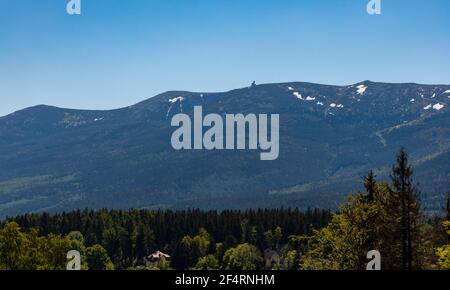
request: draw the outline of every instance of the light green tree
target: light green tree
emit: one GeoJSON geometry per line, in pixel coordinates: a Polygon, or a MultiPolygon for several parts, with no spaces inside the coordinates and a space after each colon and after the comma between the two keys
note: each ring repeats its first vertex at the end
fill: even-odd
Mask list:
{"type": "Polygon", "coordinates": [[[208,255],[208,256],[200,258],[197,264],[193,269],[196,270],[219,270],[220,266],[218,261],[217,260],[213,255],[208,255]]]}
{"type": "MultiPolygon", "coordinates": [[[[436,249],[436,254],[438,258],[437,264],[440,270],[450,270],[450,244],[442,246],[436,249]]],[[[448,235],[450,236],[450,221],[445,221],[444,220],[443,225],[448,235]]]]}
{"type": "Polygon", "coordinates": [[[71,242],[71,249],[79,252],[81,256],[81,269],[83,270],[87,270],[88,268],[86,258],[86,250],[84,237],[82,233],[78,231],[71,231],[67,236],[67,237],[71,242]]]}
{"type": "Polygon", "coordinates": [[[351,195],[346,203],[341,208],[341,213],[333,215],[331,222],[327,227],[315,231],[313,236],[309,240],[307,253],[300,260],[300,269],[319,270],[320,269],[335,270],[364,270],[367,263],[366,255],[371,250],[377,249],[377,245],[374,238],[375,232],[371,225],[375,224],[381,213],[381,207],[376,201],[377,194],[381,194],[387,189],[387,185],[381,184],[377,186],[374,200],[369,202],[366,195],[351,195]]]}
{"type": "Polygon", "coordinates": [[[278,226],[275,230],[273,235],[274,243],[276,248],[279,248],[281,239],[282,237],[283,236],[281,227],[278,226]]]}
{"type": "Polygon", "coordinates": [[[22,233],[18,224],[14,222],[7,222],[4,227],[0,231],[0,268],[6,270],[19,270],[23,261],[23,253],[25,252],[27,244],[26,236],[22,233]]]}
{"type": "Polygon", "coordinates": [[[209,234],[205,229],[201,228],[199,231],[199,234],[192,239],[192,242],[194,254],[194,258],[195,260],[202,257],[206,256],[207,254],[208,249],[211,242],[211,238],[209,234]]]}
{"type": "Polygon", "coordinates": [[[46,238],[38,236],[38,231],[32,228],[26,236],[26,252],[22,253],[21,270],[36,270],[42,267],[47,263],[45,254],[43,249],[45,244],[46,238]]]}
{"type": "Polygon", "coordinates": [[[263,268],[263,259],[260,252],[255,246],[248,244],[241,244],[236,247],[230,249],[225,252],[223,259],[224,269],[227,270],[258,270],[263,268]]]}
{"type": "Polygon", "coordinates": [[[42,245],[41,250],[45,258],[45,263],[37,268],[41,270],[65,270],[67,261],[67,252],[71,250],[72,243],[67,237],[63,237],[59,235],[50,234],[43,242],[42,245]]]}

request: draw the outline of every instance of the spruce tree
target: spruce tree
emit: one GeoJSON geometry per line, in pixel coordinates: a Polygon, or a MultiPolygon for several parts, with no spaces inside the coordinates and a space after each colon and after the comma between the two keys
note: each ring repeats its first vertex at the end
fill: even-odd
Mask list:
{"type": "Polygon", "coordinates": [[[398,227],[393,231],[398,230],[401,244],[401,269],[406,270],[411,270],[419,266],[415,258],[416,257],[415,253],[418,239],[418,228],[420,221],[420,212],[419,193],[413,182],[412,176],[413,174],[413,169],[409,163],[408,156],[405,150],[402,148],[397,156],[397,161],[392,170],[391,178],[392,182],[391,195],[391,205],[390,209],[395,211],[390,213],[392,217],[397,217],[398,227]]]}
{"type": "Polygon", "coordinates": [[[366,177],[365,176],[364,182],[364,186],[366,190],[366,195],[365,197],[368,202],[371,203],[373,202],[375,197],[374,197],[376,189],[376,181],[375,179],[376,177],[373,171],[371,169],[366,177]]]}
{"type": "Polygon", "coordinates": [[[446,220],[449,221],[450,221],[450,191],[449,189],[447,196],[446,214],[446,220]]]}
{"type": "Polygon", "coordinates": [[[368,237],[367,246],[370,248],[367,250],[377,250],[375,249],[377,242],[377,222],[376,216],[373,216],[369,213],[375,213],[376,211],[370,209],[375,206],[376,198],[377,187],[376,176],[371,169],[368,174],[364,179],[364,186],[366,190],[366,194],[362,196],[363,203],[367,206],[366,208],[368,216],[367,219],[367,227],[368,237]]]}

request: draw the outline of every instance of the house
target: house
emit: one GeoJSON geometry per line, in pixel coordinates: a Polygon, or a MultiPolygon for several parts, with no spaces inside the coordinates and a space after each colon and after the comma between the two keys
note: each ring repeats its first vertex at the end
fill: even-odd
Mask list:
{"type": "Polygon", "coordinates": [[[169,260],[171,258],[170,255],[168,255],[160,251],[156,251],[156,252],[150,255],[145,259],[146,265],[148,267],[153,267],[157,265],[159,263],[157,262],[165,261],[169,260]]]}
{"type": "Polygon", "coordinates": [[[160,251],[158,251],[148,256],[147,259],[148,260],[152,262],[157,262],[163,259],[164,258],[165,260],[170,259],[170,255],[168,255],[160,251]]]}

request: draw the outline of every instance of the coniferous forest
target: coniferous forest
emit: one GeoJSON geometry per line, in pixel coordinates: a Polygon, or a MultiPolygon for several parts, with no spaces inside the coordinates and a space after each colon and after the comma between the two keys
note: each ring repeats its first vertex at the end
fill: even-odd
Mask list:
{"type": "Polygon", "coordinates": [[[81,268],[87,270],[168,270],[172,269],[185,270],[266,270],[366,270],[367,253],[372,250],[380,251],[382,269],[395,270],[450,269],[450,197],[442,201],[446,206],[441,213],[426,212],[421,205],[419,189],[414,182],[413,169],[409,162],[407,153],[402,149],[397,156],[389,181],[379,181],[372,171],[362,181],[366,191],[350,195],[337,213],[324,209],[310,209],[303,211],[296,209],[261,209],[214,211],[190,210],[185,211],[109,210],[92,211],[88,209],[56,214],[39,213],[7,218],[0,226],[0,270],[53,270],[66,269],[68,251],[75,250],[81,254],[81,268]]]}

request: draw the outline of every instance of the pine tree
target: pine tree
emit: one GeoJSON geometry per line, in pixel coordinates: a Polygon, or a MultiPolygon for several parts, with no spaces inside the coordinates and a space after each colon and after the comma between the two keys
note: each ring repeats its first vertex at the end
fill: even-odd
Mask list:
{"type": "Polygon", "coordinates": [[[185,270],[193,266],[195,261],[193,261],[194,252],[193,251],[193,241],[191,237],[190,236],[186,236],[179,242],[176,248],[172,258],[172,265],[175,269],[180,270],[185,270]]]}
{"type": "Polygon", "coordinates": [[[365,197],[369,203],[373,202],[375,197],[374,198],[376,187],[376,181],[375,179],[376,177],[373,171],[371,170],[365,178],[364,181],[364,186],[366,190],[366,194],[367,194],[365,197]]]}
{"type": "Polygon", "coordinates": [[[449,221],[450,221],[450,191],[449,189],[447,196],[448,194],[447,198],[446,213],[446,220],[449,221]]]}
{"type": "Polygon", "coordinates": [[[406,151],[402,148],[397,156],[397,162],[393,167],[391,177],[392,182],[391,197],[391,205],[390,209],[394,211],[387,214],[393,217],[397,217],[398,227],[393,231],[397,230],[400,232],[401,248],[401,269],[408,270],[418,267],[415,252],[415,246],[418,246],[416,242],[419,238],[418,234],[418,226],[420,222],[421,211],[420,213],[419,193],[412,180],[413,170],[409,163],[406,151]]]}
{"type": "MultiPolygon", "coordinates": [[[[368,174],[364,180],[364,186],[366,190],[366,194],[362,196],[362,202],[370,208],[370,207],[375,205],[376,199],[377,187],[376,176],[371,169],[368,174]]],[[[366,219],[367,223],[367,230],[368,234],[367,245],[370,249],[368,250],[375,250],[377,238],[377,223],[376,216],[369,215],[366,219]]],[[[367,210],[368,213],[376,213],[376,210],[367,210]]]]}

